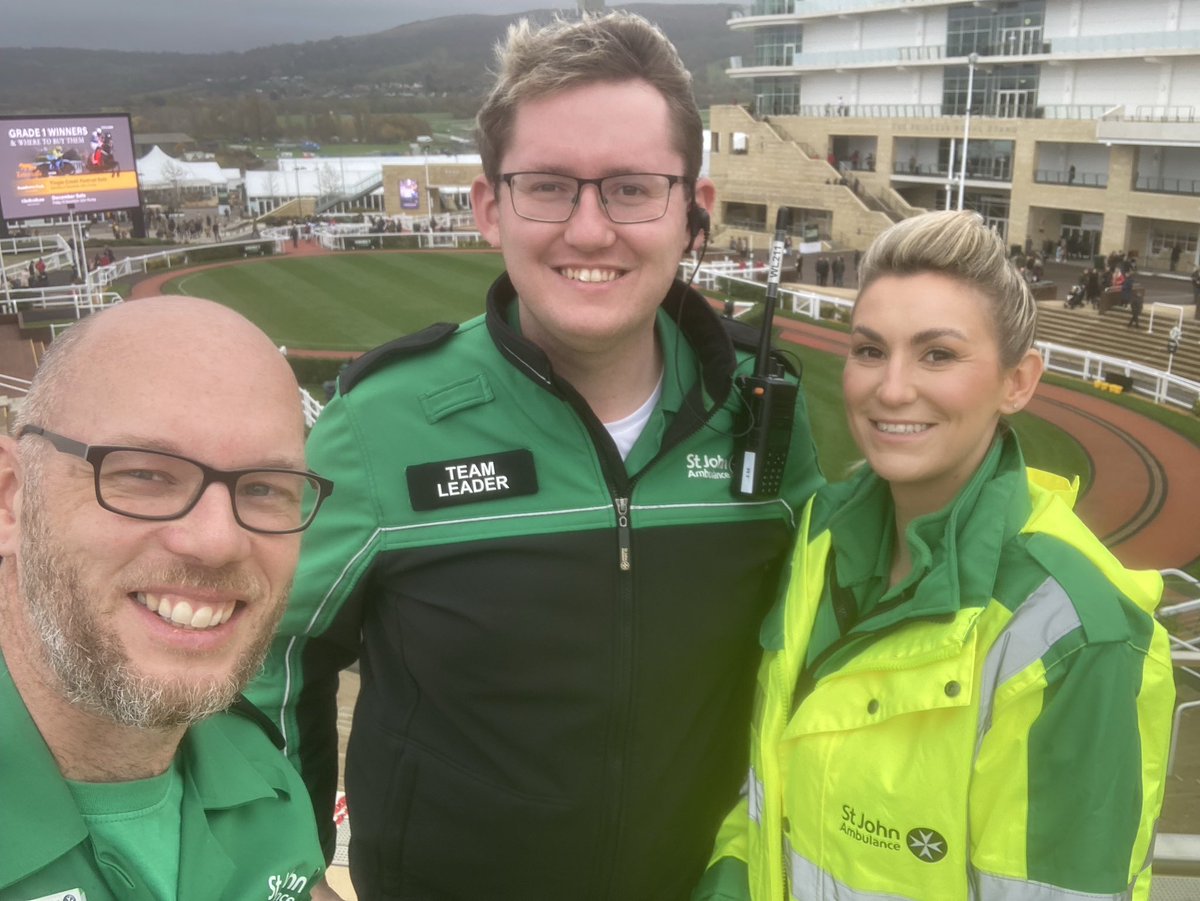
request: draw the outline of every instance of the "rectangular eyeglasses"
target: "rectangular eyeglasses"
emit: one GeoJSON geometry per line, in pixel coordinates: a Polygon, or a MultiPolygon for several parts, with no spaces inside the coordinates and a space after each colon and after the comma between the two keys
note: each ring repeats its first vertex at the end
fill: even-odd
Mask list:
{"type": "Polygon", "coordinates": [[[529,172],[501,174],[501,180],[508,185],[514,212],[522,218],[534,221],[556,223],[568,221],[576,208],[585,185],[596,185],[602,207],[612,222],[619,224],[632,224],[652,221],[662,218],[668,210],[672,187],[678,183],[690,184],[691,180],[683,176],[651,173],[629,173],[589,179],[553,173],[529,172]]]}
{"type": "Polygon", "coordinates": [[[332,493],[334,483],[311,472],[269,467],[224,471],[174,453],[124,446],[88,445],[36,426],[24,426],[17,437],[42,436],[59,451],[86,460],[94,469],[96,501],[108,511],[136,519],[158,521],[180,519],[192,510],[210,484],[219,483],[228,489],[236,522],[249,531],[268,534],[284,534],[302,531],[310,525],[323,501],[332,493]]]}

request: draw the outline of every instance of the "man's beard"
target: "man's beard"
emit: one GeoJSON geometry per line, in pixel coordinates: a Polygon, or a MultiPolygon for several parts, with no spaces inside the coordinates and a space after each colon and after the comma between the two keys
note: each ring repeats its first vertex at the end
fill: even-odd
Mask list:
{"type": "MultiPolygon", "coordinates": [[[[230,673],[219,677],[193,678],[181,659],[181,674],[175,678],[141,674],[93,607],[96,602],[82,581],[79,559],[56,542],[42,515],[40,490],[27,483],[23,508],[19,588],[28,608],[32,624],[46,651],[44,656],[69,701],[118,724],[143,729],[164,729],[188,725],[229,707],[246,683],[259,671],[284,610],[287,587],[275,599],[262,598],[258,585],[237,566],[215,569],[181,562],[160,568],[144,567],[121,574],[127,591],[154,584],[187,586],[217,591],[270,604],[273,612],[230,673]]],[[[93,586],[98,591],[120,591],[121,585],[93,586]]]]}

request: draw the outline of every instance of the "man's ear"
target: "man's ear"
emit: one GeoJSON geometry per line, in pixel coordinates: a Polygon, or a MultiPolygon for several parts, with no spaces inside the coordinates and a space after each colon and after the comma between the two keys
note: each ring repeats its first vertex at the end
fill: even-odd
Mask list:
{"type": "Polygon", "coordinates": [[[704,210],[708,215],[706,226],[702,235],[699,231],[693,233],[689,231],[689,244],[685,251],[699,251],[711,237],[711,215],[715,207],[716,196],[714,183],[709,178],[699,178],[696,183],[693,190],[693,206],[704,210]]]}
{"type": "Polygon", "coordinates": [[[8,558],[14,556],[19,545],[20,506],[22,502],[23,473],[18,450],[18,442],[10,437],[0,435],[0,557],[8,558]]]}
{"type": "Polygon", "coordinates": [[[493,247],[500,247],[499,208],[498,188],[489,181],[486,176],[481,174],[474,179],[471,187],[472,209],[476,226],[485,240],[493,247]]]}
{"type": "Polygon", "coordinates": [[[1024,408],[1034,394],[1043,370],[1044,362],[1039,352],[1031,348],[1010,371],[1007,377],[1007,386],[1002,411],[1006,414],[1012,414],[1024,408]]]}

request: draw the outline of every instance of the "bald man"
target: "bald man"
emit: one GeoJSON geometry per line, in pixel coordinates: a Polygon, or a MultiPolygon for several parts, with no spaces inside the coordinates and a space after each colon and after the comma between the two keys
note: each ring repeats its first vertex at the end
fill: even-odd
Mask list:
{"type": "Polygon", "coordinates": [[[273,742],[269,727],[238,694],[259,667],[284,606],[299,549],[299,538],[333,485],[304,469],[304,427],[294,376],[267,336],[241,316],[219,305],[188,298],[158,298],[121,305],[74,326],[49,348],[16,421],[15,438],[0,437],[0,859],[0,899],[204,899],[305,899],[322,876],[323,861],[305,788],[273,742]]]}

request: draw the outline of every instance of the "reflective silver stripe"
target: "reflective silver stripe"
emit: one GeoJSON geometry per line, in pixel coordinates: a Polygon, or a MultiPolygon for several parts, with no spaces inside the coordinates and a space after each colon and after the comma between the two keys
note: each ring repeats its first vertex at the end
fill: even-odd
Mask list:
{"type": "Polygon", "coordinates": [[[795,901],[810,901],[810,899],[836,899],[836,901],[920,901],[920,899],[891,893],[874,893],[857,891],[821,869],[795,851],[786,841],[785,848],[788,859],[787,865],[789,876],[790,897],[795,901]]]}
{"type": "Polygon", "coordinates": [[[765,791],[763,783],[758,777],[753,767],[748,772],[747,785],[748,816],[750,821],[761,827],[761,819],[765,796],[765,791]]]}
{"type": "Polygon", "coordinates": [[[983,667],[980,691],[980,706],[977,730],[976,755],[984,736],[991,727],[991,715],[995,692],[1004,682],[1026,669],[1048,652],[1050,648],[1065,636],[1080,627],[1081,623],[1068,594],[1056,580],[1048,577],[1025,601],[1017,610],[1012,619],[989,650],[983,667]]]}
{"type": "Polygon", "coordinates": [[[1118,894],[1099,894],[1061,888],[1031,881],[997,876],[974,871],[971,897],[972,901],[1129,901],[1133,896],[1133,886],[1118,894]]]}
{"type": "MultiPolygon", "coordinates": [[[[969,898],[973,901],[1130,901],[1133,896],[1133,887],[1116,894],[1099,894],[1066,889],[1026,880],[1003,877],[972,871],[969,898]]],[[[785,841],[788,865],[790,896],[794,901],[807,901],[818,898],[836,899],[836,901],[920,901],[914,896],[858,891],[838,880],[799,854],[785,841]]]]}

